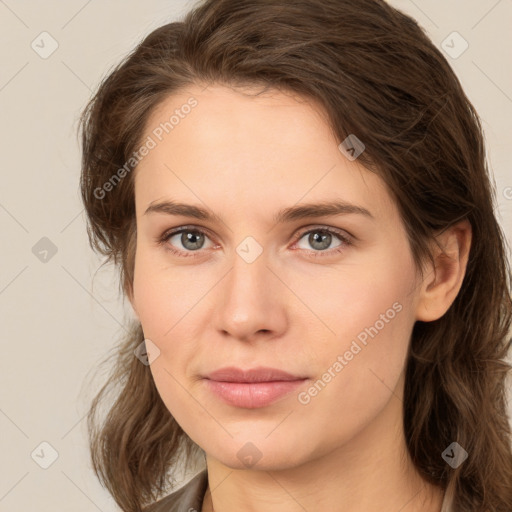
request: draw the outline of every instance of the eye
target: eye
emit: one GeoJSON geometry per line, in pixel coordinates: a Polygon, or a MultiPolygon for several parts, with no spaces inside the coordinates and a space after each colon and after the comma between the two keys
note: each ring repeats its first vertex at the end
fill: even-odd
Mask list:
{"type": "Polygon", "coordinates": [[[352,242],[349,237],[345,235],[339,230],[327,227],[320,227],[300,233],[297,237],[298,240],[297,245],[307,234],[306,243],[313,248],[312,252],[308,247],[298,247],[310,251],[314,257],[327,255],[331,255],[334,253],[339,253],[352,244],[352,242]],[[329,248],[333,241],[333,237],[339,239],[339,244],[330,249],[329,248]]]}
{"type": "Polygon", "coordinates": [[[167,250],[184,257],[195,256],[194,252],[197,252],[204,248],[205,241],[208,237],[206,233],[202,230],[195,228],[182,227],[174,230],[165,232],[158,241],[158,243],[164,246],[167,250]]]}

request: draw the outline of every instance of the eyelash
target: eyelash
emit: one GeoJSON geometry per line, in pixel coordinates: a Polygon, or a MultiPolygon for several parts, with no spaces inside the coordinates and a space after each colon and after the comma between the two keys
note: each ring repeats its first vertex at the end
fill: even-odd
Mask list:
{"type": "MultiPolygon", "coordinates": [[[[316,227],[302,232],[295,236],[293,243],[295,244],[306,235],[315,232],[327,233],[332,234],[339,238],[342,244],[330,250],[317,251],[313,250],[309,251],[310,255],[316,258],[330,256],[334,254],[340,253],[353,244],[350,238],[345,235],[339,230],[329,227],[316,227]]],[[[186,232],[190,232],[202,234],[208,237],[208,232],[202,229],[191,226],[182,226],[180,227],[165,231],[157,240],[158,245],[163,246],[168,251],[180,257],[199,257],[201,250],[193,251],[183,251],[176,249],[167,242],[172,236],[186,232]]]]}

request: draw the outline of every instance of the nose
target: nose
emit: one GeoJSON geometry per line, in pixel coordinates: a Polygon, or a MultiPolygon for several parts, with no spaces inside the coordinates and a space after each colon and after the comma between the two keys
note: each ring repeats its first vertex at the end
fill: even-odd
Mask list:
{"type": "Polygon", "coordinates": [[[215,298],[213,321],[213,327],[225,337],[231,337],[238,340],[249,341],[261,338],[269,338],[279,336],[287,328],[287,315],[286,300],[289,300],[286,288],[269,266],[264,251],[256,260],[249,263],[236,252],[233,258],[233,264],[230,270],[218,285],[215,298]]]}

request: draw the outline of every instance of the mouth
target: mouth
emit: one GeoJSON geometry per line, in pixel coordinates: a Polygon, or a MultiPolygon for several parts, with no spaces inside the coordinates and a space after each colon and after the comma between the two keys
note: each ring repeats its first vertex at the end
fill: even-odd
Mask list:
{"type": "Polygon", "coordinates": [[[224,402],[236,407],[251,409],[264,407],[273,403],[289,394],[303,384],[308,378],[273,368],[261,367],[245,370],[233,367],[229,367],[214,371],[203,378],[209,391],[224,402]]]}

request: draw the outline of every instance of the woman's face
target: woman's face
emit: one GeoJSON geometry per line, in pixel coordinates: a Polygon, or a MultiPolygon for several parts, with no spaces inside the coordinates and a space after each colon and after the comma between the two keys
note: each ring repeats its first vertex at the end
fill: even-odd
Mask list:
{"type": "MultiPolygon", "coordinates": [[[[380,178],[343,154],[318,108],[278,92],[252,97],[218,85],[204,90],[196,85],[170,97],[152,114],[143,137],[148,149],[135,174],[137,233],[133,304],[147,339],[160,353],[149,366],[163,401],[183,430],[212,457],[235,469],[258,463],[258,468],[290,468],[345,446],[386,412],[400,397],[409,338],[416,318],[419,286],[407,238],[396,207],[380,178]],[[296,382],[257,384],[222,384],[204,377],[224,367],[246,369],[269,367],[291,373],[296,382]],[[361,210],[333,213],[294,209],[324,203],[345,203],[361,210]],[[212,213],[211,219],[176,213],[166,202],[181,203],[212,213]],[[186,229],[183,233],[169,234],[169,230],[186,229]]],[[[274,381],[280,378],[269,374],[259,376],[274,381]]]]}

